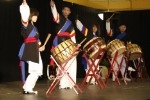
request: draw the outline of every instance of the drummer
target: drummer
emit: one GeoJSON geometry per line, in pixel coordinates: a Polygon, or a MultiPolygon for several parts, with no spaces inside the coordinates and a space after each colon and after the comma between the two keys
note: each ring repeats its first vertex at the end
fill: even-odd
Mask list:
{"type": "MultiPolygon", "coordinates": [[[[119,32],[115,33],[115,32],[112,28],[111,30],[110,23],[110,19],[109,17],[106,21],[106,28],[107,34],[110,38],[111,39],[118,39],[122,41],[126,44],[127,42],[131,41],[130,38],[130,36],[126,33],[126,29],[127,29],[126,25],[124,24],[119,25],[119,32]]],[[[125,71],[126,67],[126,63],[125,60],[123,60],[121,68],[121,73],[124,74],[125,73],[125,77],[124,75],[126,81],[131,81],[131,79],[129,78],[127,78],[127,72],[126,74],[125,71]]],[[[123,56],[123,54],[117,57],[117,61],[120,65],[121,60],[123,56]]],[[[118,70],[118,66],[116,62],[114,64],[114,71],[117,72],[118,70]]],[[[115,76],[113,72],[112,77],[112,81],[115,81],[115,76]]]]}
{"type": "MultiPolygon", "coordinates": [[[[75,37],[76,35],[72,21],[68,18],[70,18],[71,10],[71,6],[73,5],[65,3],[64,2],[62,10],[62,14],[58,14],[56,6],[53,0],[50,0],[50,6],[53,16],[54,21],[57,25],[56,26],[56,33],[57,33],[53,41],[53,44],[51,50],[52,50],[61,43],[65,41],[66,40],[70,39],[75,43],[76,43],[76,39],[75,37]]],[[[77,62],[76,57],[74,57],[68,61],[66,67],[69,65],[70,66],[68,70],[68,68],[66,68],[68,73],[75,83],[76,83],[77,66],[77,62]]],[[[75,84],[73,86],[71,83],[67,76],[63,76],[60,80],[59,88],[62,89],[72,89],[75,84]]],[[[52,60],[51,59],[50,65],[54,65],[54,61],[52,60]]]]}
{"type": "MultiPolygon", "coordinates": [[[[85,38],[87,38],[86,41],[88,41],[95,37],[99,37],[100,35],[100,27],[98,23],[93,24],[90,31],[89,29],[88,31],[88,28],[84,26],[80,20],[76,20],[76,25],[79,31],[84,34],[87,34],[85,38]]],[[[87,73],[89,69],[89,66],[86,62],[84,58],[83,57],[82,62],[84,66],[85,72],[87,73]]],[[[96,84],[97,84],[95,78],[93,77],[90,83],[91,85],[96,84]]],[[[86,82],[87,84],[92,76],[88,76],[86,80],[86,82]]],[[[95,62],[96,63],[95,66],[98,62],[98,58],[95,62]]],[[[99,70],[99,66],[98,69],[96,70],[99,70]]],[[[90,74],[92,74],[91,72],[90,74]]]]}

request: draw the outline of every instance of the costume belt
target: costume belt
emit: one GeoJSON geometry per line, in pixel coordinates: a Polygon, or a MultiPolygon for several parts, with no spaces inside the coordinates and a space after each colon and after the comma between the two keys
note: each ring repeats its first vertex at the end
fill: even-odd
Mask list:
{"type": "Polygon", "coordinates": [[[24,43],[29,43],[38,41],[37,40],[37,39],[33,37],[29,37],[29,38],[24,39],[24,43]]]}

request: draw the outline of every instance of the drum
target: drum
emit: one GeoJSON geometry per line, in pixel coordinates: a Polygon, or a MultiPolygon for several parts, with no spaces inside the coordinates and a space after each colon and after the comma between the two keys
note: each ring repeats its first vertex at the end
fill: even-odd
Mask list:
{"type": "Polygon", "coordinates": [[[107,78],[108,74],[108,68],[105,66],[100,66],[100,76],[105,79],[107,78]]]}
{"type": "Polygon", "coordinates": [[[122,52],[123,54],[126,49],[126,47],[124,43],[124,42],[118,39],[115,39],[113,40],[112,41],[108,43],[107,48],[107,55],[112,56],[110,57],[114,57],[114,56],[116,52],[117,51],[118,51],[118,55],[122,54],[122,52]]]}
{"type": "Polygon", "coordinates": [[[51,51],[53,57],[54,57],[58,64],[62,65],[63,64],[72,56],[76,56],[79,52],[79,51],[74,52],[76,48],[77,44],[76,44],[70,39],[66,40],[65,41],[61,43],[57,46],[51,51]]]}
{"type": "Polygon", "coordinates": [[[130,60],[135,60],[142,56],[142,51],[140,47],[141,46],[136,45],[138,44],[127,43],[127,56],[129,59],[130,60]]]}
{"type": "Polygon", "coordinates": [[[88,57],[91,58],[95,59],[96,57],[97,52],[100,50],[102,50],[106,48],[106,45],[104,40],[100,37],[95,37],[93,38],[89,41],[83,46],[83,50],[88,57]]]}

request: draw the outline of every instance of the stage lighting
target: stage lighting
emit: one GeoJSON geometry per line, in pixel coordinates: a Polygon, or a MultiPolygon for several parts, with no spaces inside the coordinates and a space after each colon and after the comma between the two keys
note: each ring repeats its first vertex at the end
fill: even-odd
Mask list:
{"type": "Polygon", "coordinates": [[[101,20],[105,19],[104,18],[104,14],[103,13],[99,13],[98,15],[101,20]]]}

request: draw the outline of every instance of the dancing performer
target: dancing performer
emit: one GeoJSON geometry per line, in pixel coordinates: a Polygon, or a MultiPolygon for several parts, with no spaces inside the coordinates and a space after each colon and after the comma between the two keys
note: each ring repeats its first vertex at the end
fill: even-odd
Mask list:
{"type": "MultiPolygon", "coordinates": [[[[40,53],[40,51],[44,51],[42,50],[44,49],[40,48],[41,43],[39,39],[39,34],[37,29],[34,25],[34,24],[37,20],[39,13],[36,9],[32,8],[30,9],[26,1],[27,0],[23,0],[22,4],[20,6],[21,19],[22,25],[23,25],[21,30],[21,34],[24,40],[24,41],[21,47],[19,52],[19,56],[21,63],[25,63],[26,61],[28,64],[28,72],[29,74],[26,79],[27,80],[23,79],[24,84],[23,85],[23,94],[37,94],[38,92],[33,90],[39,77],[43,74],[43,65],[40,53]]],[[[23,70],[24,66],[21,66],[23,72],[23,70]]],[[[23,65],[25,64],[21,64],[23,65]]]]}

